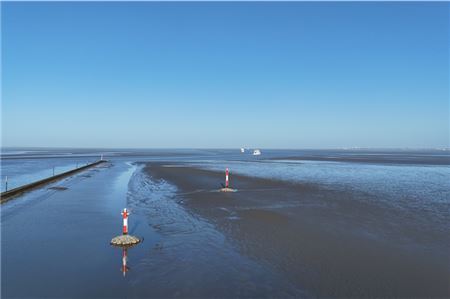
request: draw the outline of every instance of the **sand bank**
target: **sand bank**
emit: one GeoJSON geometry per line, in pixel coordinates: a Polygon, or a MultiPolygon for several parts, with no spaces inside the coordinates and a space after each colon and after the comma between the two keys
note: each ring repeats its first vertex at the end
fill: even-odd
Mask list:
{"type": "Polygon", "coordinates": [[[411,221],[417,218],[391,210],[379,204],[371,203],[370,198],[361,198],[367,195],[335,190],[318,185],[293,183],[242,176],[231,173],[231,187],[239,190],[231,193],[217,192],[224,180],[224,174],[180,165],[165,165],[158,163],[148,163],[144,170],[154,179],[163,179],[177,186],[179,202],[190,211],[212,222],[238,248],[240,253],[260,262],[269,265],[276,271],[284,275],[287,280],[315,296],[400,297],[449,297],[448,280],[448,255],[439,242],[440,231],[426,233],[420,230],[421,224],[411,221]]]}
{"type": "Polygon", "coordinates": [[[440,155],[424,155],[420,156],[406,155],[366,155],[362,154],[358,155],[352,154],[354,155],[342,156],[326,156],[304,155],[270,158],[267,160],[281,160],[304,161],[319,161],[342,162],[370,163],[377,164],[388,164],[411,165],[450,165],[450,155],[446,154],[440,155]]]}

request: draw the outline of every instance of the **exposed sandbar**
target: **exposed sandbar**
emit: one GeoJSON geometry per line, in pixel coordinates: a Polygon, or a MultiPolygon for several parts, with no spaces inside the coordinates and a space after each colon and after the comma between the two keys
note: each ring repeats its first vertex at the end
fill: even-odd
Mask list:
{"type": "Polygon", "coordinates": [[[378,204],[371,203],[370,198],[363,200],[359,198],[367,195],[335,190],[318,185],[293,183],[242,176],[231,173],[230,178],[231,186],[238,192],[217,192],[224,180],[224,174],[217,172],[179,165],[166,166],[159,163],[148,163],[144,170],[154,179],[164,179],[178,187],[180,201],[187,209],[211,222],[233,242],[241,253],[270,266],[284,275],[292,283],[316,296],[335,297],[449,297],[448,280],[450,272],[448,268],[448,254],[439,244],[440,231],[426,233],[420,230],[421,225],[408,216],[378,204]]]}

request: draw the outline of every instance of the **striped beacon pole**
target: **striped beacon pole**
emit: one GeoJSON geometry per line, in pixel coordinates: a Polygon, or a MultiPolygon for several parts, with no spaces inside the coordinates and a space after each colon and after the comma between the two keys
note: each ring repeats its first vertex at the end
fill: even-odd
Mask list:
{"type": "Polygon", "coordinates": [[[125,207],[121,214],[123,217],[123,235],[127,235],[128,233],[128,219],[129,213],[125,207]]]}
{"type": "Polygon", "coordinates": [[[230,169],[226,168],[226,176],[225,187],[228,188],[229,188],[229,170],[230,169]]]}

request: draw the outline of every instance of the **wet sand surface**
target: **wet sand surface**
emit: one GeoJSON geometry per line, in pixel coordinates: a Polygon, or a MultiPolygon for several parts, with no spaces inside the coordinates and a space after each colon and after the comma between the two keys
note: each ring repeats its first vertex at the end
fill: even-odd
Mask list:
{"type": "Polygon", "coordinates": [[[428,165],[450,165],[450,155],[446,153],[439,155],[420,155],[416,154],[402,155],[398,154],[394,155],[358,154],[353,153],[350,155],[338,155],[334,156],[330,155],[311,155],[309,154],[293,156],[284,156],[269,158],[269,160],[283,160],[306,161],[322,161],[347,162],[385,164],[428,165]]]}
{"type": "Polygon", "coordinates": [[[259,263],[239,253],[233,245],[208,221],[191,213],[178,203],[175,193],[177,189],[170,184],[149,180],[137,165],[116,161],[105,167],[93,168],[84,173],[64,180],[50,187],[67,188],[63,191],[46,188],[30,192],[19,199],[2,205],[2,256],[2,298],[209,298],[254,297],[303,297],[308,296],[303,290],[293,285],[272,269],[270,265],[259,263]],[[125,206],[130,210],[129,233],[144,239],[141,243],[127,250],[126,271],[122,269],[123,251],[110,245],[110,239],[121,234],[122,222],[120,212],[125,206]]]}
{"type": "MultiPolygon", "coordinates": [[[[224,177],[222,173],[175,164],[147,163],[144,170],[150,180],[174,184],[177,188],[177,194],[174,199],[189,212],[211,223],[241,255],[264,267],[268,274],[287,282],[285,286],[278,284],[273,287],[287,288],[287,295],[299,296],[291,288],[300,290],[308,297],[449,297],[450,260],[448,250],[450,243],[448,232],[448,218],[434,219],[428,212],[415,209],[398,210],[386,205],[382,202],[372,201],[369,194],[338,190],[313,184],[293,183],[235,175],[231,174],[231,186],[239,191],[232,193],[217,192],[224,177]]],[[[260,296],[265,293],[250,293],[246,295],[260,296]]],[[[448,209],[448,205],[442,204],[442,209],[448,209]]],[[[224,284],[233,282],[229,280],[224,284]]]]}
{"type": "MultiPolygon", "coordinates": [[[[143,157],[132,155],[111,158],[109,164],[94,168],[25,194],[1,206],[1,292],[2,298],[195,298],[375,297],[449,297],[450,212],[448,200],[448,168],[441,166],[372,165],[361,163],[308,162],[263,160],[231,151],[201,151],[181,159],[183,151],[174,153],[174,157],[143,157]],[[125,274],[123,266],[123,251],[110,245],[110,239],[121,233],[122,223],[120,212],[125,206],[130,210],[129,227],[130,234],[143,238],[143,242],[127,251],[125,274]],[[217,193],[224,180],[224,167],[231,168],[231,186],[239,190],[233,193],[217,193]]],[[[21,174],[24,179],[37,179],[46,174],[54,163],[69,169],[85,157],[63,162],[53,157],[46,159],[14,159],[2,164],[2,169],[18,182],[21,174]]],[[[285,152],[267,152],[267,157],[285,157],[285,152]]]]}

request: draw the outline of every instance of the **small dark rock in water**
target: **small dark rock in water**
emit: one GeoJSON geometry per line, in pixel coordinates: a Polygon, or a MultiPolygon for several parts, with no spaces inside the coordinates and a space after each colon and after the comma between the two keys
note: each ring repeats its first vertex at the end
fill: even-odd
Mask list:
{"type": "Polygon", "coordinates": [[[57,186],[53,186],[55,187],[51,187],[47,189],[55,190],[59,190],[61,191],[69,189],[67,187],[57,186]]]}
{"type": "Polygon", "coordinates": [[[158,243],[154,245],[154,250],[162,250],[163,249],[163,245],[158,243]]]}

